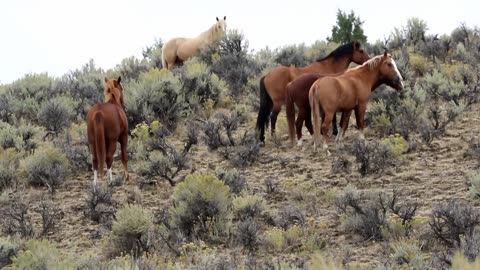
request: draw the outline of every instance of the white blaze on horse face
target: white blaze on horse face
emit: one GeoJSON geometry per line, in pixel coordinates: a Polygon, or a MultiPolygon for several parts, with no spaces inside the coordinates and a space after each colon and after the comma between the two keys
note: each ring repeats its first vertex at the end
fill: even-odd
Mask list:
{"type": "Polygon", "coordinates": [[[404,87],[403,80],[403,79],[398,69],[394,60],[392,59],[391,58],[392,63],[397,75],[400,79],[401,84],[402,88],[404,87]]]}

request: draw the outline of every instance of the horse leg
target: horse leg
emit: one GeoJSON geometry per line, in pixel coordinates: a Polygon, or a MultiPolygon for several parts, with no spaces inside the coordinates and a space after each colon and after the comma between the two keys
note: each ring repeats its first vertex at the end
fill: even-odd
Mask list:
{"type": "Polygon", "coordinates": [[[299,108],[298,113],[298,115],[295,124],[297,139],[297,145],[300,146],[302,145],[302,125],[306,118],[306,110],[303,108],[299,108]]]}
{"type": "Polygon", "coordinates": [[[313,130],[311,114],[311,109],[309,108],[306,109],[305,118],[305,125],[310,134],[313,135],[313,130]]]}
{"type": "Polygon", "coordinates": [[[359,138],[363,140],[365,139],[364,132],[364,119],[366,108],[366,104],[360,104],[355,107],[355,113],[356,121],[359,132],[359,138]]]}
{"type": "Polygon", "coordinates": [[[121,158],[124,170],[124,178],[125,182],[127,182],[129,178],[128,168],[127,164],[128,160],[127,149],[128,135],[125,135],[124,137],[123,135],[120,141],[121,147],[121,158]]]}
{"type": "Polygon", "coordinates": [[[349,121],[351,114],[352,110],[345,112],[342,113],[340,124],[340,129],[337,135],[336,140],[337,148],[343,148],[343,140],[346,130],[347,130],[349,121]]]}
{"type": "Polygon", "coordinates": [[[332,134],[334,135],[338,135],[337,122],[336,117],[337,119],[336,115],[338,114],[334,113],[333,115],[332,126],[332,134]]]}
{"type": "MultiPolygon", "coordinates": [[[[96,185],[97,187],[98,175],[98,158],[97,160],[95,145],[91,143],[90,145],[90,149],[92,158],[92,168],[94,172],[93,186],[95,191],[96,185]]],[[[100,182],[102,179],[102,173],[104,172],[101,172],[100,175],[100,182]]]]}
{"type": "Polygon", "coordinates": [[[321,127],[323,138],[323,149],[326,150],[327,156],[330,156],[330,152],[328,149],[328,135],[329,125],[330,125],[333,118],[333,115],[334,114],[325,112],[325,115],[322,122],[322,129],[321,127]]]}
{"type": "Polygon", "coordinates": [[[271,136],[274,137],[275,135],[276,123],[278,115],[281,109],[281,104],[279,103],[275,103],[274,102],[273,107],[270,117],[271,123],[271,136]]]}
{"type": "Polygon", "coordinates": [[[107,170],[109,178],[109,183],[112,183],[113,181],[113,175],[112,171],[113,157],[116,150],[116,146],[117,142],[109,142],[107,146],[107,157],[106,155],[107,170]]]}

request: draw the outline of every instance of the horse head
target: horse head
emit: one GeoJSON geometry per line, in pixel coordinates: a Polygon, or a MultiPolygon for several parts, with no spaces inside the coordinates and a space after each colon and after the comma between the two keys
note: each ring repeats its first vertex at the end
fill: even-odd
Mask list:
{"type": "Polygon", "coordinates": [[[226,33],[226,26],[227,28],[226,21],[226,16],[224,16],[223,19],[219,19],[217,16],[216,18],[215,31],[218,33],[226,33]]]}
{"type": "Polygon", "coordinates": [[[105,102],[109,102],[113,98],[115,102],[123,107],[124,107],[123,96],[123,88],[121,84],[121,77],[119,76],[117,80],[105,78],[105,87],[104,92],[105,102]]]}
{"type": "Polygon", "coordinates": [[[382,59],[381,64],[379,68],[380,76],[380,80],[386,81],[385,82],[385,83],[398,91],[402,90],[404,86],[403,81],[403,79],[398,69],[394,60],[391,56],[391,55],[386,52],[388,51],[385,51],[382,57],[382,59]]]}
{"type": "Polygon", "coordinates": [[[368,53],[362,48],[360,42],[356,41],[354,41],[352,45],[353,45],[353,51],[351,60],[355,63],[360,65],[370,59],[370,57],[368,53]]]}

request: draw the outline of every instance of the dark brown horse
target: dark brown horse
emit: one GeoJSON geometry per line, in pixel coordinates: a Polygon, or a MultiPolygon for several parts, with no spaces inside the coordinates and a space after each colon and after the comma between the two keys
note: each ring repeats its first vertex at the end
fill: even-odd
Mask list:
{"type": "Polygon", "coordinates": [[[112,180],[112,170],[113,156],[116,150],[117,141],[121,146],[121,158],[124,169],[124,177],[126,182],[129,178],[127,162],[128,123],[126,115],[123,108],[123,89],[120,83],[121,79],[120,77],[116,80],[109,80],[105,77],[105,90],[104,88],[105,103],[95,104],[89,111],[87,115],[87,124],[88,140],[91,153],[94,173],[94,188],[97,184],[97,172],[99,172],[98,176],[102,182],[104,171],[104,162],[106,162],[110,183],[112,180]]]}
{"type": "Polygon", "coordinates": [[[316,151],[320,134],[323,134],[323,147],[329,156],[328,145],[328,129],[333,117],[336,112],[342,112],[342,116],[340,122],[340,131],[337,135],[336,141],[340,146],[346,131],[352,110],[355,110],[355,115],[360,134],[360,138],[364,138],[363,132],[364,126],[364,117],[371,91],[374,86],[381,80],[389,81],[389,84],[399,91],[403,89],[403,80],[391,55],[386,52],[382,55],[379,55],[369,60],[360,66],[349,70],[338,76],[329,76],[320,78],[314,82],[309,92],[309,100],[312,112],[312,116],[314,135],[314,151],[316,151]],[[320,130],[320,116],[322,121],[320,130]]]}
{"type": "MultiPolygon", "coordinates": [[[[289,130],[289,136],[292,146],[295,144],[295,129],[299,146],[301,143],[303,122],[312,136],[313,134],[313,128],[311,120],[311,111],[308,94],[311,87],[317,79],[327,76],[337,76],[343,73],[328,75],[313,73],[307,73],[299,76],[287,85],[286,94],[286,101],[285,99],[287,121],[289,130]],[[297,119],[295,121],[295,106],[297,107],[298,111],[297,119]]],[[[336,121],[336,115],[334,113],[332,123],[333,135],[337,135],[338,131],[336,121]]],[[[389,80],[380,80],[373,86],[372,91],[379,86],[385,83],[393,88],[389,80]]]]}
{"type": "Polygon", "coordinates": [[[362,49],[360,43],[357,41],[342,45],[333,51],[328,55],[307,66],[301,68],[281,66],[273,69],[260,79],[260,108],[258,114],[256,126],[260,141],[264,143],[265,137],[265,129],[268,124],[268,119],[270,115],[271,127],[271,132],[274,136],[277,117],[285,100],[286,85],[298,76],[307,73],[314,73],[333,74],[342,72],[346,70],[351,62],[362,64],[370,58],[367,52],[362,49]]]}

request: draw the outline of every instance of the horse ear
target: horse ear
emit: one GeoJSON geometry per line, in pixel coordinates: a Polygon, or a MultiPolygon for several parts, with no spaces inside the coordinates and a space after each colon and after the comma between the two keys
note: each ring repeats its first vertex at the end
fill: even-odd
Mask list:
{"type": "Polygon", "coordinates": [[[121,81],[121,76],[119,76],[117,80],[117,83],[120,83],[121,81]]]}
{"type": "Polygon", "coordinates": [[[218,17],[216,17],[216,20],[219,21],[218,17]]]}
{"type": "Polygon", "coordinates": [[[355,50],[356,50],[360,49],[361,45],[359,41],[355,40],[357,41],[354,41],[354,46],[355,50]]]}
{"type": "Polygon", "coordinates": [[[108,80],[106,76],[104,79],[105,83],[109,81],[108,80]]]}
{"type": "Polygon", "coordinates": [[[226,16],[224,16],[224,20],[226,20],[226,16]]]}
{"type": "Polygon", "coordinates": [[[387,57],[388,55],[388,53],[386,49],[385,48],[384,55],[382,56],[387,57]]]}

